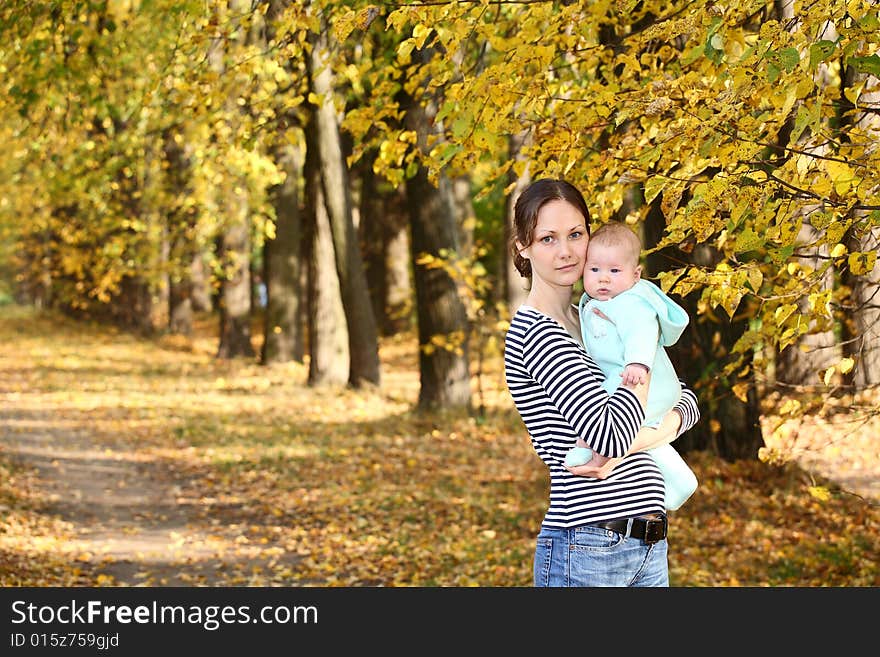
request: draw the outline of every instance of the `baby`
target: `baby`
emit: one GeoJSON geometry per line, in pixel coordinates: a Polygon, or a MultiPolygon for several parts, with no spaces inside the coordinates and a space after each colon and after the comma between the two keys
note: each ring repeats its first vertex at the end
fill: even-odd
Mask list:
{"type": "MultiPolygon", "coordinates": [[[[680,382],[664,347],[675,344],[688,323],[688,316],[684,310],[651,282],[641,279],[641,243],[636,235],[625,223],[612,222],[599,227],[590,237],[583,276],[584,292],[579,305],[582,339],[587,350],[605,374],[605,390],[610,393],[622,383],[635,384],[644,383],[651,372],[644,426],[657,426],[662,418],[678,402],[681,392],[680,382]]],[[[680,507],[697,488],[697,478],[670,443],[647,450],[657,463],[664,477],[667,509],[674,510],[680,507]]],[[[575,447],[566,456],[566,464],[571,466],[583,464],[592,458],[592,453],[588,448],[575,447]]]]}

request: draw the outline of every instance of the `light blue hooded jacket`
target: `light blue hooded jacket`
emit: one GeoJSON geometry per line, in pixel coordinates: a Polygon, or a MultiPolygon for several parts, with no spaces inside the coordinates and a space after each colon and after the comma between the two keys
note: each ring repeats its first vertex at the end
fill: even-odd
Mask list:
{"type": "Polygon", "coordinates": [[[665,347],[676,343],[689,321],[687,313],[654,284],[643,279],[636,282],[634,286],[611,299],[603,301],[593,299],[585,292],[578,303],[582,337],[588,352],[606,375],[604,387],[609,394],[620,385],[623,368],[630,363],[640,363],[650,368],[651,378],[648,394],[645,425],[656,426],[665,414],[678,402],[681,392],[680,382],[666,351],[665,347]],[[594,308],[599,309],[610,321],[605,320],[594,312],[594,308]]]}

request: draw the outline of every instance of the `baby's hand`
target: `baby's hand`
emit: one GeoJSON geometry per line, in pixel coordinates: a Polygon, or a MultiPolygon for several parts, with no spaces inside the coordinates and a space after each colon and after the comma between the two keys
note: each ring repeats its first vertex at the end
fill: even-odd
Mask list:
{"type": "Polygon", "coordinates": [[[634,386],[643,384],[647,382],[648,367],[638,363],[631,363],[626,366],[622,374],[622,384],[634,386]]]}

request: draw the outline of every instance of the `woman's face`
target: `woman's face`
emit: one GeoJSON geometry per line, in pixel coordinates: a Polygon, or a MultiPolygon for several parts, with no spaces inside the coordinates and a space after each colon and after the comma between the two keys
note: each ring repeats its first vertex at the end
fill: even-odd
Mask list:
{"type": "Polygon", "coordinates": [[[564,200],[552,200],[543,205],[539,211],[531,244],[525,247],[517,244],[522,256],[529,259],[531,263],[533,283],[542,282],[554,287],[571,287],[582,275],[589,238],[583,215],[573,206],[564,200]]]}

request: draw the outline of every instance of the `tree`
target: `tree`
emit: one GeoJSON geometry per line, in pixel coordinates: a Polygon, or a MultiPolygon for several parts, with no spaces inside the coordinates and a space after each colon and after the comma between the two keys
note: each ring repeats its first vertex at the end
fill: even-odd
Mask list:
{"type": "Polygon", "coordinates": [[[391,186],[374,174],[372,158],[366,161],[361,160],[358,172],[361,185],[360,202],[359,236],[364,256],[365,273],[374,314],[382,334],[388,336],[402,332],[411,326],[412,298],[408,215],[405,206],[405,189],[391,186]]]}
{"type": "Polygon", "coordinates": [[[310,52],[308,58],[308,70],[311,87],[320,104],[314,109],[316,137],[324,200],[332,231],[335,259],[345,311],[349,340],[350,367],[349,382],[355,388],[367,383],[380,384],[380,373],[378,351],[378,334],[367,287],[359,244],[353,222],[351,193],[348,170],[343,153],[335,100],[333,72],[330,61],[331,38],[326,27],[326,18],[321,16],[321,29],[310,34],[310,52]]]}
{"type": "Polygon", "coordinates": [[[265,311],[264,336],[261,358],[263,364],[292,361],[302,361],[304,353],[304,342],[301,307],[305,305],[305,295],[300,283],[306,279],[303,275],[303,225],[300,186],[304,164],[304,146],[291,145],[279,148],[278,160],[286,173],[285,180],[275,190],[275,236],[266,241],[264,251],[265,262],[264,275],[267,292],[267,303],[265,311]]]}
{"type": "MultiPolygon", "coordinates": [[[[218,248],[219,262],[224,272],[220,279],[220,299],[219,304],[220,338],[217,354],[218,358],[253,357],[256,353],[251,340],[251,288],[250,265],[251,245],[249,215],[250,210],[249,199],[244,191],[245,187],[238,178],[238,172],[233,169],[229,172],[229,181],[217,190],[219,206],[227,208],[226,213],[227,221],[218,238],[218,248]]],[[[216,39],[209,55],[213,70],[221,77],[226,71],[225,53],[226,39],[216,39]]],[[[239,110],[231,93],[224,101],[227,107],[226,130],[234,134],[239,128],[239,110]]],[[[242,38],[243,28],[236,19],[231,18],[230,41],[242,38]]],[[[229,0],[228,11],[234,16],[240,15],[244,5],[238,0],[229,0]]],[[[217,22],[228,20],[227,9],[218,8],[217,22]]]]}
{"type": "MultiPolygon", "coordinates": [[[[443,267],[431,267],[433,259],[443,259],[460,251],[459,238],[460,232],[452,182],[441,172],[433,183],[425,166],[419,166],[406,181],[407,199],[411,228],[411,248],[414,273],[418,327],[420,387],[418,405],[420,409],[454,408],[470,408],[471,398],[468,351],[469,329],[466,312],[454,281],[443,267]]],[[[412,99],[402,102],[406,112],[405,124],[416,137],[416,146],[426,151],[436,121],[436,104],[429,99],[418,101],[412,99]]]]}
{"type": "MultiPolygon", "coordinates": [[[[878,83],[878,8],[876,3],[823,1],[802,6],[791,20],[780,20],[774,3],[639,2],[605,3],[429,3],[397,7],[385,16],[385,25],[404,37],[397,51],[399,61],[418,48],[436,50],[427,79],[444,90],[439,117],[452,119],[422,161],[432,175],[445,169],[480,170],[483,182],[501,178],[511,167],[504,141],[527,128],[532,137],[523,152],[533,176],[562,176],[579,182],[601,222],[617,214],[630,183],[639,183],[645,201],[632,218],[642,224],[657,206],[665,220],[654,250],[679,246],[692,253],[703,244],[714,256],[657,272],[661,286],[683,298],[694,297],[695,323],[713,315],[722,331],[706,357],[717,362],[718,380],[748,408],[746,424],[755,419],[755,369],[767,368],[766,354],[797,346],[809,332],[842,325],[851,287],[828,287],[830,271],[866,280],[876,268],[876,255],[866,238],[880,226],[880,171],[875,134],[847,117],[874,115],[871,99],[878,83]],[[486,64],[456,79],[462,48],[475,60],[486,43],[486,64]],[[845,87],[847,67],[866,77],[864,85],[845,87]],[[819,232],[810,243],[798,241],[804,222],[819,232]],[[825,246],[829,258],[807,261],[825,246]],[[842,242],[846,231],[854,231],[850,247],[842,242]],[[838,36],[828,37],[827,25],[835,24],[838,36]],[[853,110],[840,103],[841,94],[850,100],[853,110]]],[[[831,383],[828,373],[848,371],[852,364],[844,358],[820,374],[831,383]]],[[[351,9],[354,25],[365,10],[351,9]]]]}
{"type": "MultiPolygon", "coordinates": [[[[265,240],[263,277],[267,293],[261,359],[262,364],[304,360],[305,348],[306,317],[308,274],[308,252],[304,238],[304,195],[305,137],[299,126],[304,121],[302,113],[293,108],[281,106],[276,111],[281,120],[275,130],[275,140],[271,147],[275,161],[284,174],[284,180],[273,188],[272,193],[275,220],[273,229],[265,240]]],[[[294,46],[290,59],[276,70],[276,75],[287,82],[288,93],[279,95],[284,101],[299,100],[300,96],[296,92],[305,81],[300,47],[294,46]]],[[[290,0],[273,0],[267,12],[266,35],[264,39],[266,46],[279,43],[277,22],[291,4],[290,0]]]]}
{"type": "Polygon", "coordinates": [[[309,368],[308,385],[343,384],[350,380],[349,341],[339,278],[335,264],[333,240],[321,176],[321,168],[315,121],[311,119],[306,126],[306,149],[305,172],[306,195],[305,228],[306,254],[308,266],[308,304],[309,368]]]}

